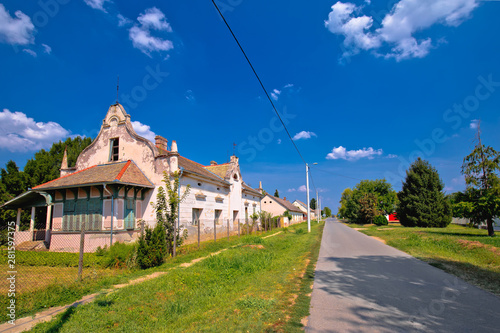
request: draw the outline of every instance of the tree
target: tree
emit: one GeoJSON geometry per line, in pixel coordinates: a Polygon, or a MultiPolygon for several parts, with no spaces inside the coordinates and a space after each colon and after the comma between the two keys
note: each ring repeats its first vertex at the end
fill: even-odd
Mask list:
{"type": "Polygon", "coordinates": [[[290,223],[292,222],[292,217],[293,219],[292,213],[291,215],[290,211],[286,210],[283,214],[284,217],[287,217],[290,223]]]}
{"type": "Polygon", "coordinates": [[[440,178],[436,169],[431,166],[429,162],[418,158],[410,167],[406,172],[406,177],[401,191],[398,193],[399,205],[397,209],[397,215],[402,225],[408,227],[446,227],[451,221],[452,217],[451,206],[443,192],[444,185],[440,178]]]}
{"type": "Polygon", "coordinates": [[[313,197],[310,201],[310,209],[315,210],[317,205],[315,197],[314,199],[313,197]]]}
{"type": "Polygon", "coordinates": [[[349,222],[363,224],[372,222],[375,215],[393,213],[397,205],[397,193],[392,189],[392,185],[388,183],[385,179],[379,179],[375,180],[363,180],[358,183],[352,191],[349,187],[343,191],[338,212],[339,218],[348,219],[349,222]]]}
{"type": "Polygon", "coordinates": [[[360,209],[360,218],[367,223],[373,223],[375,217],[380,214],[380,210],[378,208],[378,199],[374,193],[364,193],[362,197],[359,199],[360,209]]]}
{"type": "Polygon", "coordinates": [[[324,207],[324,209],[322,211],[322,215],[324,215],[326,217],[330,217],[332,214],[331,209],[328,207],[324,207]]]}
{"type": "Polygon", "coordinates": [[[274,197],[279,198],[279,194],[278,189],[276,189],[274,195],[274,197]]]}
{"type": "Polygon", "coordinates": [[[27,162],[23,170],[27,177],[29,187],[33,187],[57,178],[60,176],[60,169],[65,149],[67,150],[68,164],[69,167],[74,166],[79,155],[92,141],[92,139],[87,137],[86,138],[77,137],[73,138],[68,138],[64,141],[55,142],[48,151],[42,149],[35,153],[34,157],[27,162]]]}
{"type": "Polygon", "coordinates": [[[190,189],[190,185],[188,184],[184,193],[180,197],[178,191],[180,184],[180,173],[176,171],[171,173],[164,172],[163,182],[166,184],[164,189],[162,185],[158,189],[156,204],[152,203],[153,206],[156,212],[156,222],[163,225],[165,229],[165,234],[167,253],[174,255],[174,237],[177,245],[180,246],[187,235],[181,236],[178,228],[174,236],[174,229],[178,214],[178,205],[183,202],[189,193],[190,189]]]}
{"type": "Polygon", "coordinates": [[[500,215],[500,180],[497,173],[500,169],[500,153],[489,146],[484,146],[481,141],[480,130],[478,127],[478,143],[470,154],[464,158],[462,169],[462,173],[465,177],[467,188],[458,206],[462,211],[460,215],[470,219],[473,224],[478,224],[486,220],[489,237],[494,235],[493,218],[500,215]]]}

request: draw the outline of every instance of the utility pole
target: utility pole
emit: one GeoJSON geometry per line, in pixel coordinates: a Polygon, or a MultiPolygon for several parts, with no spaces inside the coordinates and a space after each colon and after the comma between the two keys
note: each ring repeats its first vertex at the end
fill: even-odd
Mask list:
{"type": "Polygon", "coordinates": [[[308,232],[311,232],[310,215],[310,206],[309,187],[309,167],[307,163],[306,164],[306,183],[307,201],[307,220],[308,232]]]}
{"type": "Polygon", "coordinates": [[[317,219],[318,224],[320,219],[319,217],[320,213],[319,202],[318,190],[316,188],[316,199],[317,199],[316,205],[317,219]]]}

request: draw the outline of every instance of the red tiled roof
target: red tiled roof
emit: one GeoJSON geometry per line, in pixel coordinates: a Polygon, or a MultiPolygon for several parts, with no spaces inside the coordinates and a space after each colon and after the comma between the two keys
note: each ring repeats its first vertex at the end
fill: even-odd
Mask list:
{"type": "Polygon", "coordinates": [[[196,174],[224,184],[225,185],[229,185],[229,183],[223,179],[223,178],[212,172],[208,170],[202,165],[198,163],[188,159],[182,156],[179,156],[179,167],[181,167],[185,169],[188,173],[196,174]]]}
{"type": "Polygon", "coordinates": [[[32,188],[36,190],[81,186],[95,184],[109,183],[126,184],[147,187],[155,187],[148,178],[147,178],[134,162],[129,160],[130,161],[101,165],[96,165],[56,179],[32,188]]]}

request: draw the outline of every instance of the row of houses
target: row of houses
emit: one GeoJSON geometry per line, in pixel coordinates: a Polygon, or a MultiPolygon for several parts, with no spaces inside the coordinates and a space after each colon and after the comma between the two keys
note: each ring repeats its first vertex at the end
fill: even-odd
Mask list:
{"type": "Polygon", "coordinates": [[[214,161],[205,166],[180,155],[176,141],[169,143],[167,139],[157,135],[154,143],[140,136],[134,131],[129,114],[119,103],[110,106],[96,138],[79,156],[74,167],[68,167],[66,153],[63,159],[59,178],[37,186],[4,204],[3,208],[18,210],[16,244],[41,240],[52,251],[77,251],[79,244],[80,233],[83,223],[89,235],[85,249],[91,251],[111,243],[110,233],[115,241],[128,242],[138,239],[143,226],[155,226],[155,211],[151,203],[156,201],[159,187],[164,185],[163,180],[164,176],[176,171],[180,172],[180,194],[185,193],[189,184],[190,192],[180,206],[180,226],[188,231],[188,235],[195,235],[200,227],[204,233],[210,233],[215,228],[224,228],[228,231],[234,231],[253,214],[257,214],[264,210],[274,215],[281,215],[287,210],[292,214],[292,223],[304,220],[307,211],[305,205],[298,200],[293,203],[264,193],[261,183],[257,190],[245,183],[241,173],[238,158],[232,155],[228,163],[219,164],[214,161]],[[34,231],[34,226],[36,207],[47,207],[45,230],[34,231]],[[32,209],[29,231],[19,231],[21,210],[32,209]]]}

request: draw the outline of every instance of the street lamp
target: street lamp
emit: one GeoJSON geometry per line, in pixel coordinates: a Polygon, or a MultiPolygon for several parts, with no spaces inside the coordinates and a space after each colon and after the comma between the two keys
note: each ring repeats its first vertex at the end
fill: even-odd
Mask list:
{"type": "MultiPolygon", "coordinates": [[[[310,206],[309,189],[309,166],[306,162],[306,184],[307,202],[307,220],[308,232],[311,232],[310,210],[310,206]]],[[[316,165],[318,163],[313,163],[313,165],[316,165]]]]}

